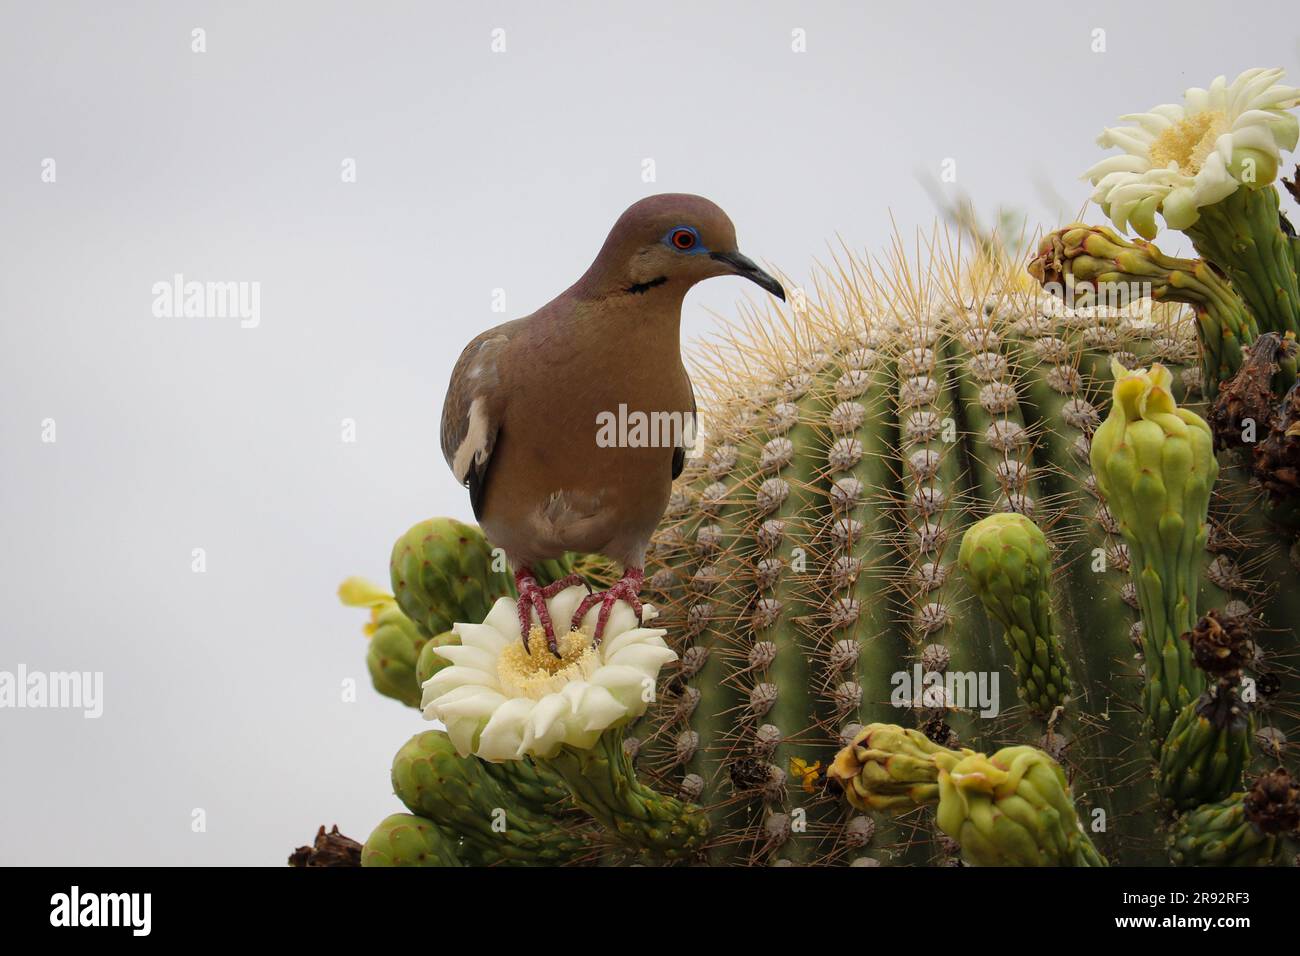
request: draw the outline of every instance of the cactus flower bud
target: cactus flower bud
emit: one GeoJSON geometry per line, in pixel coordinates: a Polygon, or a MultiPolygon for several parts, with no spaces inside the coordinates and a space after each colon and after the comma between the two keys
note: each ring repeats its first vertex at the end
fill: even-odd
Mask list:
{"type": "Polygon", "coordinates": [[[973,866],[1105,866],[1079,821],[1062,768],[1044,752],[1029,746],[1009,747],[989,756],[968,749],[952,750],[934,743],[917,731],[877,722],[862,729],[851,744],[840,751],[826,776],[841,787],[848,802],[858,809],[897,813],[937,804],[936,819],[941,830],[960,844],[964,861],[973,866]]]}
{"type": "Polygon", "coordinates": [[[974,866],[1101,866],[1106,865],[1079,822],[1062,768],[1043,751],[1027,746],[1006,747],[990,757],[973,753],[959,760],[942,761],[939,776],[940,798],[936,818],[941,830],[960,843],[964,861],[974,866]]]}
{"type": "Polygon", "coordinates": [[[874,723],[862,729],[851,744],[841,750],[827,772],[827,778],[840,786],[850,804],[859,809],[889,812],[900,812],[936,802],[938,798],[938,769],[933,759],[937,753],[953,753],[932,742],[921,732],[889,724],[874,723]]]}
{"type": "Polygon", "coordinates": [[[1234,376],[1243,363],[1243,350],[1259,333],[1258,325],[1230,284],[1222,279],[1207,261],[1166,256],[1154,244],[1141,240],[1128,241],[1107,228],[1075,223],[1042,238],[1035,257],[1026,268],[1047,289],[1062,296],[1087,288],[1100,301],[1148,296],[1154,302],[1179,302],[1191,305],[1196,313],[1198,338],[1201,345],[1203,378],[1210,397],[1215,395],[1218,383],[1234,376]]]}
{"type": "Polygon", "coordinates": [[[1053,620],[1049,587],[1051,576],[1050,552],[1047,540],[1036,524],[1024,515],[1000,512],[982,519],[964,533],[958,561],[973,591],[978,595],[988,613],[1004,625],[1006,641],[1012,651],[1020,695],[1034,713],[1044,717],[1064,703],[1072,687],[1053,620]]]}
{"type": "Polygon", "coordinates": [[[1284,835],[1300,827],[1300,789],[1284,768],[1279,768],[1259,777],[1250,791],[1236,793],[1217,803],[1204,804],[1183,815],[1174,826],[1168,841],[1171,861],[1180,866],[1246,866],[1279,864],[1285,848],[1284,835]]]}
{"type": "Polygon", "coordinates": [[[1172,374],[1158,363],[1147,370],[1129,371],[1115,361],[1113,399],[1109,415],[1092,438],[1090,460],[1099,488],[1130,549],[1130,572],[1143,622],[1143,654],[1147,677],[1143,700],[1147,732],[1155,755],[1177,716],[1204,688],[1202,674],[1193,667],[1189,646],[1179,638],[1195,624],[1199,577],[1208,532],[1206,519],[1211,489],[1218,472],[1209,425],[1195,413],[1177,407],[1171,391],[1172,374]]]}

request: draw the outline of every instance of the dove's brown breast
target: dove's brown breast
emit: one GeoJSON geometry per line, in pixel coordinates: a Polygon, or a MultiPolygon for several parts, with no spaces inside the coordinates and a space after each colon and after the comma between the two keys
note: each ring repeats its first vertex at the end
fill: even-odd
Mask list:
{"type": "Polygon", "coordinates": [[[693,410],[691,388],[676,345],[680,297],[667,288],[595,309],[572,303],[565,316],[538,314],[511,343],[502,377],[511,383],[484,497],[482,524],[490,540],[526,561],[555,557],[566,551],[601,553],[621,563],[636,564],[667,503],[672,484],[673,439],[679,440],[693,410]],[[615,440],[606,447],[598,438],[615,440]]]}

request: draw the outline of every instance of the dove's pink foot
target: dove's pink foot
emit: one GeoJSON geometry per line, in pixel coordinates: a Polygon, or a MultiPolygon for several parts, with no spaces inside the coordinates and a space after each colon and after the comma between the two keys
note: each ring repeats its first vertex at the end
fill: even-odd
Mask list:
{"type": "Polygon", "coordinates": [[[619,600],[623,600],[630,605],[636,614],[640,624],[642,616],[642,606],[639,600],[639,593],[644,580],[644,573],[641,568],[627,567],[622,578],[606,591],[592,593],[583,598],[573,617],[571,627],[577,629],[587,612],[599,602],[600,607],[593,639],[593,646],[599,645],[603,637],[603,633],[614,606],[619,600]]]}
{"type": "Polygon", "coordinates": [[[537,619],[546,637],[548,648],[559,658],[558,644],[551,618],[545,602],[566,588],[586,583],[577,573],[543,587],[538,585],[530,568],[522,567],[515,574],[515,581],[519,596],[517,606],[523,643],[526,652],[529,648],[529,633],[532,627],[532,614],[536,611],[537,619]]]}

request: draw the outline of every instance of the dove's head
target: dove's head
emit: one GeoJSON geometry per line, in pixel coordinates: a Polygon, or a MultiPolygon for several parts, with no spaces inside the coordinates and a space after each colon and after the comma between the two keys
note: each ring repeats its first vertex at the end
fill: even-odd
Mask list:
{"type": "Polygon", "coordinates": [[[749,279],[780,299],[785,297],[780,283],[738,250],[733,223],[721,208],[703,197],[687,194],[662,194],[645,198],[631,205],[617,220],[587,276],[593,291],[608,294],[652,295],[659,288],[681,294],[697,281],[715,276],[736,275],[749,279]]]}

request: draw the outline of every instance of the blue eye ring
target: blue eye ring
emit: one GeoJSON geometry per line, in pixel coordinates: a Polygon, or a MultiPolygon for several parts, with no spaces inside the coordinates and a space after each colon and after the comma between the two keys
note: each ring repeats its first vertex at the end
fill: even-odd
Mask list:
{"type": "Polygon", "coordinates": [[[685,253],[702,251],[698,231],[688,226],[677,226],[670,230],[665,236],[663,241],[676,251],[685,253]]]}

